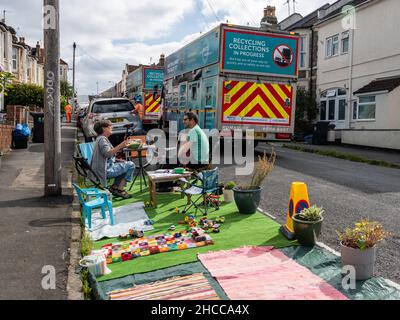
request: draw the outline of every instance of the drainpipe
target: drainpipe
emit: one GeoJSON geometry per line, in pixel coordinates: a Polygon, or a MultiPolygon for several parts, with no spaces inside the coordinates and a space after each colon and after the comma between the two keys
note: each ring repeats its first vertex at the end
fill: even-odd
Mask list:
{"type": "MultiPolygon", "coordinates": [[[[310,97],[312,103],[313,101],[314,94],[313,89],[313,74],[314,56],[314,33],[315,35],[314,29],[315,28],[311,27],[311,49],[310,56],[311,54],[310,67],[310,83],[309,85],[310,97]]],[[[315,96],[316,98],[316,93],[315,96]]]]}
{"type": "Polygon", "coordinates": [[[350,40],[349,43],[350,48],[349,49],[349,88],[348,109],[348,114],[347,129],[351,129],[351,123],[353,115],[352,112],[353,107],[352,103],[353,89],[353,85],[352,81],[353,77],[353,57],[354,49],[353,51],[354,43],[354,28],[350,28],[349,33],[350,40]]]}

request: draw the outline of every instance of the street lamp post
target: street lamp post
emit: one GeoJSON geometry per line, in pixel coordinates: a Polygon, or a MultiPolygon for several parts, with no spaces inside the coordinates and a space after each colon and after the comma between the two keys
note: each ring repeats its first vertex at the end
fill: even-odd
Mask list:
{"type": "Polygon", "coordinates": [[[44,39],[45,61],[45,96],[44,100],[45,112],[45,124],[44,128],[45,132],[45,196],[58,196],[62,195],[61,175],[62,171],[61,162],[61,130],[60,107],[60,76],[59,72],[60,58],[60,40],[59,17],[59,0],[44,0],[43,5],[43,19],[44,39]]]}

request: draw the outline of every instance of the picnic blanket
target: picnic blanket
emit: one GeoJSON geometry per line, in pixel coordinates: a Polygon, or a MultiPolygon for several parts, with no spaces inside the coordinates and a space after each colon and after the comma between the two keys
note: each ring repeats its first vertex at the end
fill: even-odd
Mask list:
{"type": "Polygon", "coordinates": [[[200,254],[199,258],[202,263],[217,280],[230,299],[235,300],[348,300],[345,296],[329,284],[317,276],[307,269],[286,256],[282,252],[271,247],[246,247],[233,250],[216,252],[205,254],[200,254]]]}
{"type": "Polygon", "coordinates": [[[94,210],[92,214],[92,229],[89,229],[88,223],[86,220],[86,227],[93,241],[97,241],[106,238],[115,238],[121,235],[128,234],[130,229],[134,229],[142,231],[149,231],[154,229],[154,227],[150,225],[145,225],[145,222],[150,219],[144,210],[145,206],[143,202],[139,202],[114,209],[114,219],[115,225],[111,227],[111,222],[108,213],[106,214],[107,218],[105,219],[102,218],[100,210],[94,210]]]}
{"type": "Polygon", "coordinates": [[[107,263],[110,264],[129,261],[138,258],[161,253],[170,252],[203,247],[215,244],[209,234],[203,234],[199,235],[195,228],[190,231],[178,232],[172,235],[166,234],[145,237],[138,239],[110,244],[103,246],[102,249],[107,250],[107,263]]]}
{"type": "Polygon", "coordinates": [[[200,273],[181,277],[176,277],[163,281],[137,286],[129,289],[111,292],[110,295],[110,300],[220,300],[217,294],[207,280],[204,275],[200,273]]]}

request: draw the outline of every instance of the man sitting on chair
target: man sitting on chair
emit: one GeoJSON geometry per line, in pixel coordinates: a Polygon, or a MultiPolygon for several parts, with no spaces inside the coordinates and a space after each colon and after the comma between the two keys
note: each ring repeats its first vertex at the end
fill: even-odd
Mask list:
{"type": "Polygon", "coordinates": [[[113,195],[119,197],[126,199],[130,198],[129,194],[124,189],[128,182],[132,182],[133,175],[135,170],[135,163],[128,161],[123,161],[116,159],[116,154],[121,150],[129,146],[128,140],[123,141],[121,144],[114,148],[108,139],[112,134],[112,122],[107,120],[108,121],[99,121],[95,123],[94,130],[98,135],[93,152],[92,162],[91,165],[93,170],[98,176],[105,187],[107,183],[107,179],[115,178],[115,181],[110,190],[113,195]]]}
{"type": "Polygon", "coordinates": [[[210,165],[209,164],[209,139],[205,133],[198,124],[199,122],[198,117],[194,112],[189,112],[184,115],[184,125],[187,130],[189,130],[188,137],[187,141],[183,143],[179,151],[178,158],[183,159],[187,158],[187,155],[190,154],[189,160],[190,158],[189,164],[182,163],[188,168],[196,171],[200,171],[204,170],[209,169],[210,165]]]}

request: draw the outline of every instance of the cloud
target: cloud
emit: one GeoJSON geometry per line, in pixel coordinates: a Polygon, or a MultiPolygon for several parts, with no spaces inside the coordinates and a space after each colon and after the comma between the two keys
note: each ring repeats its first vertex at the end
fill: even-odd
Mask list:
{"type": "MultiPolygon", "coordinates": [[[[151,56],[153,62],[157,62],[161,53],[169,54],[200,35],[192,29],[194,23],[199,24],[198,28],[212,27],[227,20],[231,23],[237,24],[258,26],[263,14],[263,9],[270,4],[276,6],[279,21],[287,17],[287,6],[283,6],[284,0],[161,0],[157,1],[149,0],[134,1],[130,0],[116,0],[112,1],[100,0],[61,0],[61,56],[72,68],[72,43],[76,42],[78,46],[77,55],[77,68],[76,83],[79,94],[91,94],[96,92],[98,81],[100,91],[104,90],[111,86],[110,81],[116,82],[120,80],[123,67],[126,63],[133,64],[148,64],[151,56]],[[179,38],[174,35],[178,32],[176,28],[181,28],[179,38]]],[[[38,40],[42,39],[43,32],[41,24],[42,8],[42,0],[2,0],[3,7],[7,10],[7,23],[16,28],[19,36],[24,36],[28,44],[34,46],[38,40]]],[[[297,9],[304,15],[312,11],[327,1],[321,0],[298,1],[297,9]]]]}

